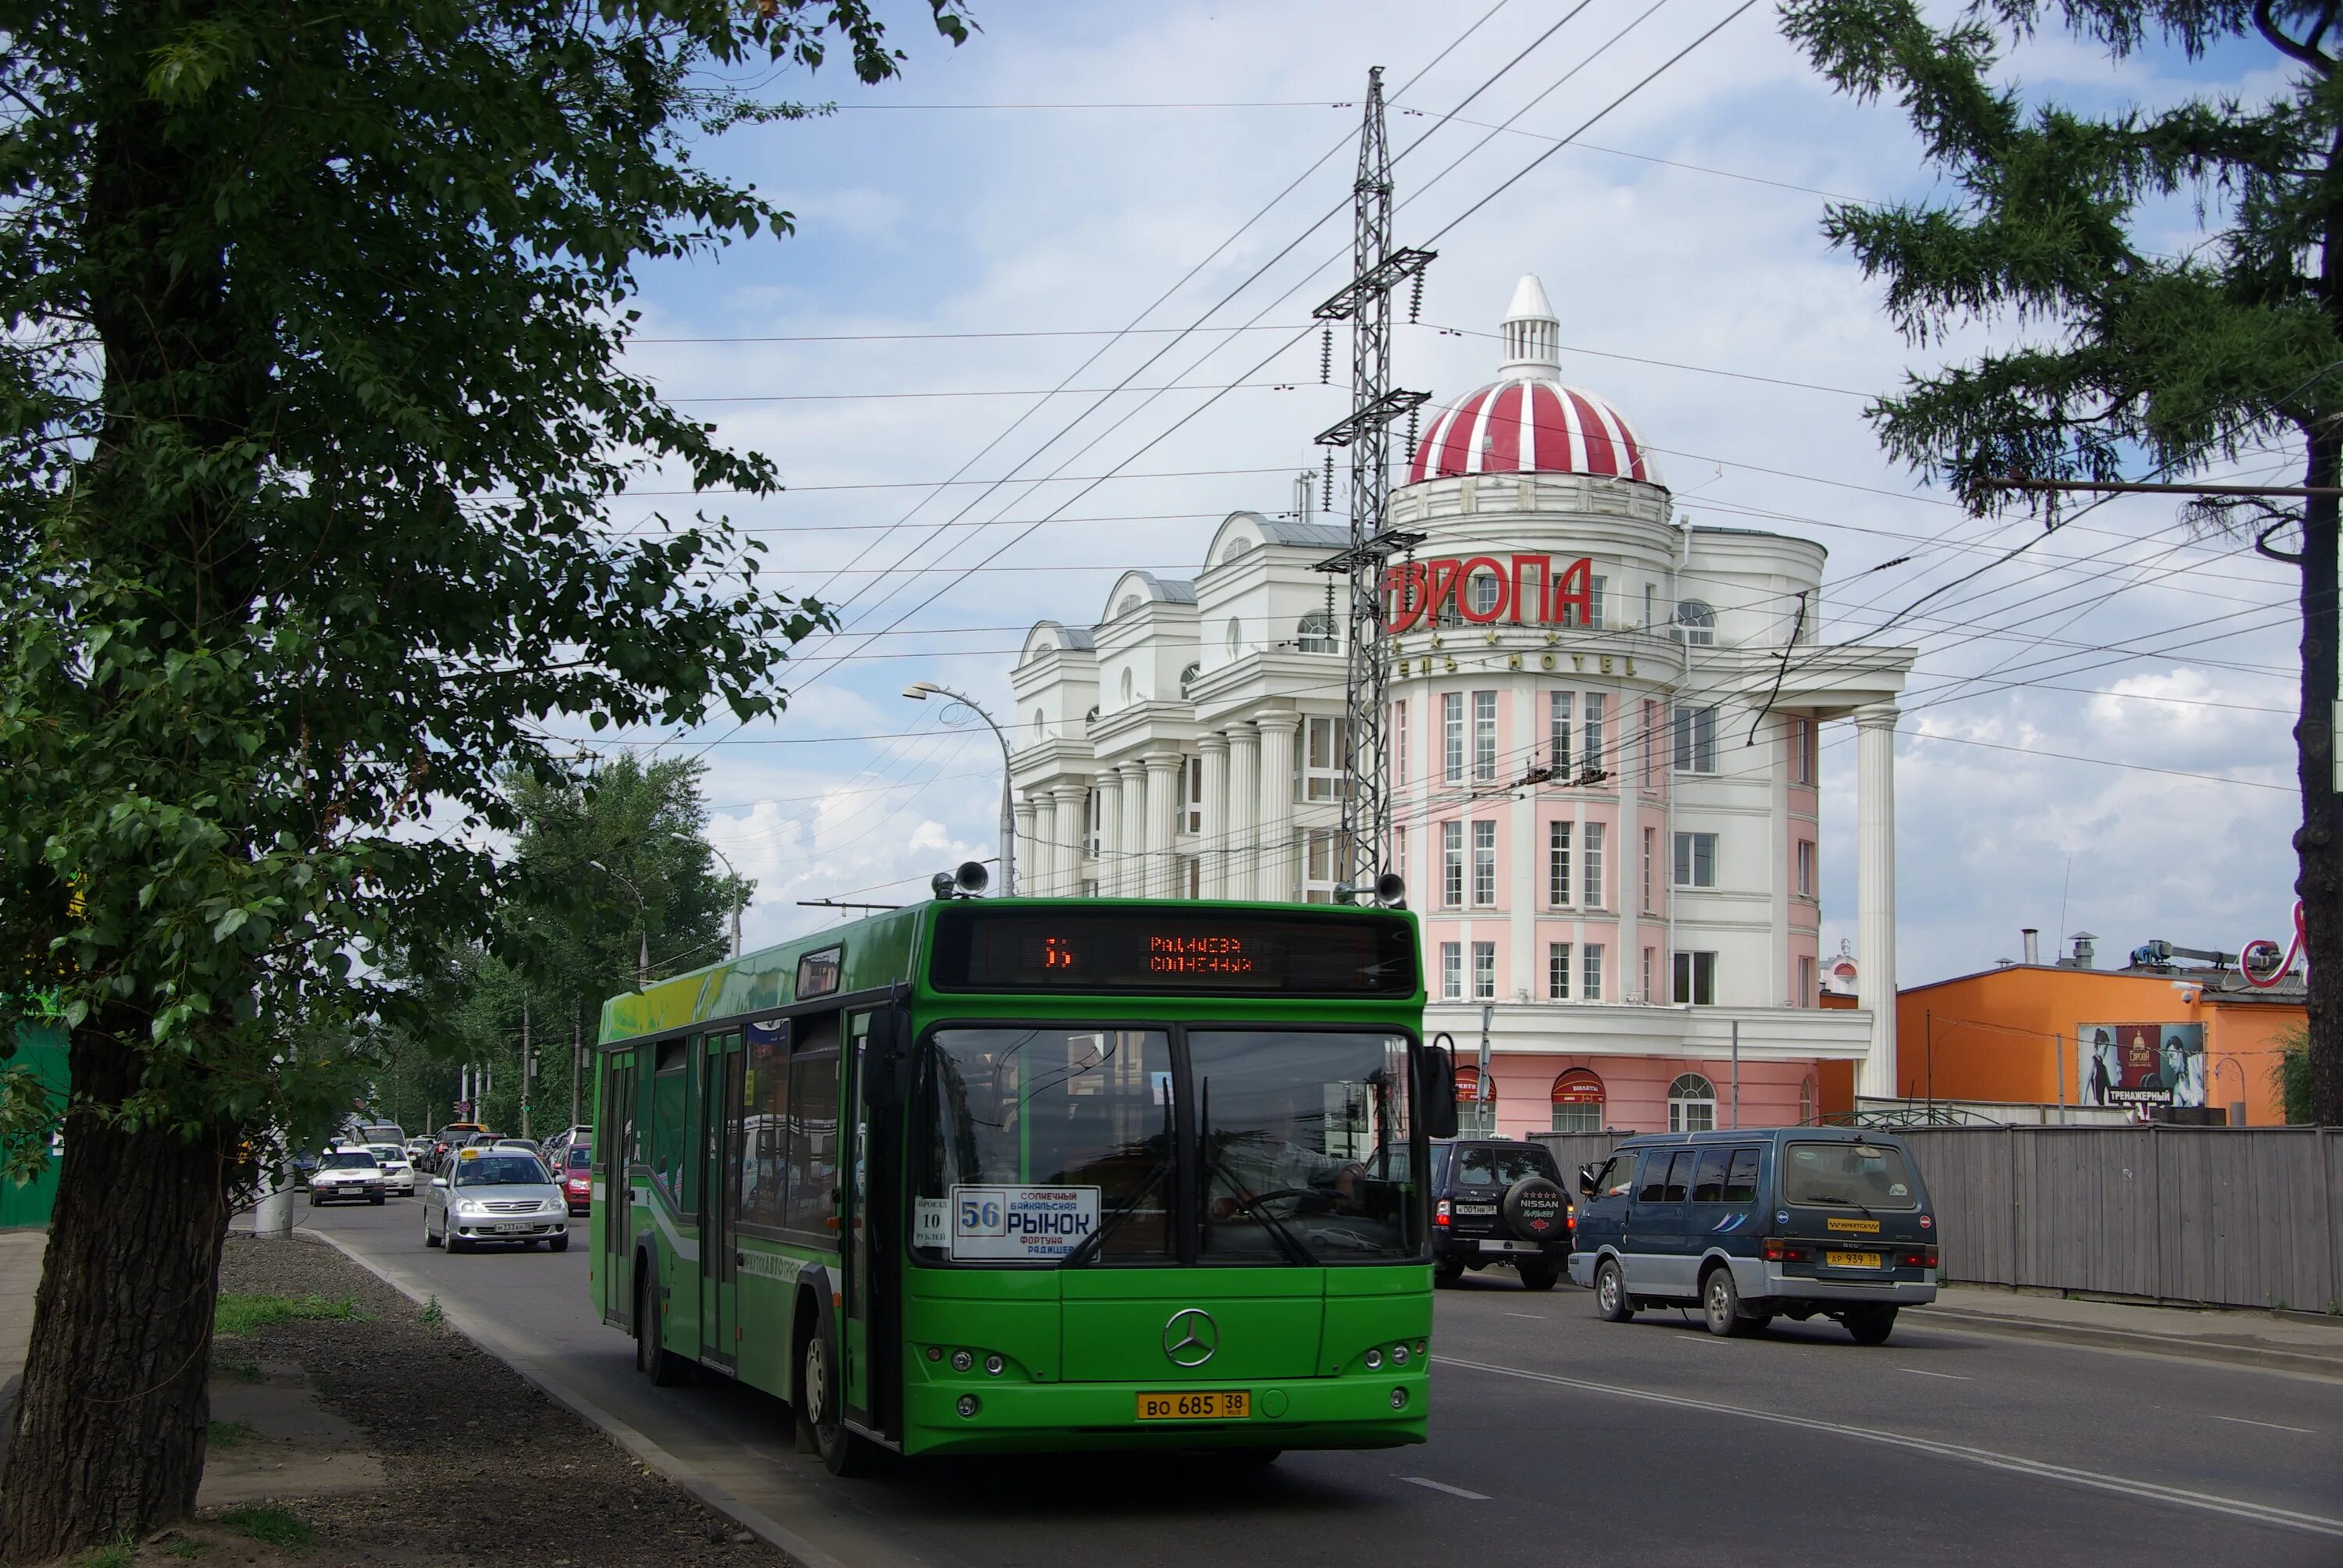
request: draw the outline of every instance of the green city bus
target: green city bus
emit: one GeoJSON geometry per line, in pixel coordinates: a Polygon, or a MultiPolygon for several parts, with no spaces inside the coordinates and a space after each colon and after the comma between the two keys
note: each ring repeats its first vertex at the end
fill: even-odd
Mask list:
{"type": "Polygon", "coordinates": [[[940,897],[658,983],[605,1004],[597,1066],[591,1286],[605,1322],[634,1336],[640,1370],[662,1384],[705,1367],[775,1395],[794,1409],[799,1446],[849,1474],[884,1452],[932,1454],[1111,1448],[1202,1448],[1262,1463],[1285,1448],[1375,1448],[1425,1441],[1431,1325],[1427,1140],[1454,1131],[1453,1064],[1420,1038],[1423,997],[1415,919],[1398,908],[970,897],[944,874],[940,897]]]}

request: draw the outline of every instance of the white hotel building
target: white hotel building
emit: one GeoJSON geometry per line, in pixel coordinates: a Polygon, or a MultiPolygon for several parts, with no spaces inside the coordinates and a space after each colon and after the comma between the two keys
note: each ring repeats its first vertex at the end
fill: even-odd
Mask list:
{"type": "MultiPolygon", "coordinates": [[[[1850,1062],[1858,1093],[1891,1094],[1894,1074],[1894,706],[1914,651],[1821,641],[1823,547],[1783,534],[1681,525],[1653,455],[1617,409],[1559,380],[1558,325],[1535,278],[1523,278],[1505,321],[1500,379],[1449,404],[1430,424],[1389,504],[1388,528],[1425,537],[1396,570],[1389,714],[1395,801],[1388,855],[1423,923],[1430,1030],[1452,1034],[1460,1063],[1474,1061],[1487,1007],[1493,1082],[1462,1070],[1473,1120],[1503,1131],[1778,1123],[1813,1113],[1826,1062],[1850,1062]],[[1859,1008],[1821,1010],[1817,749],[1823,727],[1849,719],[1858,729],[1859,1008]]],[[[1012,676],[1024,743],[1012,758],[1020,893],[1326,900],[1337,881],[1344,660],[1320,563],[1348,543],[1342,528],[1236,511],[1219,526],[1192,581],[1124,573],[1094,626],[1035,625],[1012,676]]]]}

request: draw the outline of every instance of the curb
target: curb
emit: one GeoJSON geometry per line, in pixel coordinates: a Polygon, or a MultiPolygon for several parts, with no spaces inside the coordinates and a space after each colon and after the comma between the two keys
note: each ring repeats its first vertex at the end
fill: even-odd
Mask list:
{"type": "Polygon", "coordinates": [[[2152,1355],[2171,1359],[2218,1362],[2343,1382],[2343,1356],[2256,1345],[2213,1342],[2188,1337],[2175,1338],[2141,1332],[2054,1322],[1931,1305],[1910,1309],[1916,1321],[1978,1332],[2152,1355]]]}
{"type": "MultiPolygon", "coordinates": [[[[439,1306],[447,1323],[542,1392],[605,1433],[639,1462],[681,1487],[697,1500],[784,1553],[799,1568],[849,1568],[846,1563],[703,1477],[648,1435],[608,1412],[580,1392],[525,1360],[492,1329],[476,1321],[468,1312],[443,1302],[439,1306]]],[[[437,1292],[418,1288],[404,1271],[376,1262],[325,1231],[310,1231],[310,1234],[421,1307],[437,1292]]]]}

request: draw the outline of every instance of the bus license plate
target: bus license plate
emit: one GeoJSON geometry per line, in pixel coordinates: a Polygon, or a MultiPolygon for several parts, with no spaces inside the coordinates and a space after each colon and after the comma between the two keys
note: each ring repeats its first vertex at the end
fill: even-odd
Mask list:
{"type": "Polygon", "coordinates": [[[1834,1251],[1825,1253],[1825,1261],[1831,1267],[1876,1269],[1883,1267],[1882,1254],[1871,1251],[1834,1251]]]}
{"type": "Polygon", "coordinates": [[[1211,1392],[1141,1392],[1136,1396],[1136,1420],[1143,1421],[1237,1420],[1250,1417],[1250,1393],[1246,1391],[1214,1391],[1211,1392]]]}

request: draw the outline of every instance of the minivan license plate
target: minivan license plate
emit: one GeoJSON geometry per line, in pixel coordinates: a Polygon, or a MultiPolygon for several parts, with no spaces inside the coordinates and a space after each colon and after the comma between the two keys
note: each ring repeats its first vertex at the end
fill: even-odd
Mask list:
{"type": "Polygon", "coordinates": [[[1136,1420],[1143,1421],[1233,1420],[1250,1417],[1250,1391],[1212,1391],[1209,1392],[1140,1392],[1136,1400],[1136,1420]]]}
{"type": "Polygon", "coordinates": [[[1826,1263],[1831,1267],[1876,1269],[1884,1266],[1881,1253],[1869,1251],[1830,1251],[1825,1254],[1826,1263]]]}

